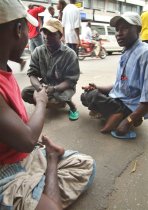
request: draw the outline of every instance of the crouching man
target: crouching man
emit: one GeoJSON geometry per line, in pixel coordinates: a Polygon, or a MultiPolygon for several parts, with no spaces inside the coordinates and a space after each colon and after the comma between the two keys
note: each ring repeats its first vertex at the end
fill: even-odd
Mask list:
{"type": "Polygon", "coordinates": [[[148,45],[142,42],[139,38],[139,34],[141,30],[141,21],[140,16],[136,13],[132,12],[128,12],[120,16],[116,16],[111,19],[110,24],[111,26],[116,28],[116,38],[119,45],[125,48],[120,60],[118,68],[117,73],[115,84],[107,87],[97,87],[96,85],[92,84],[86,87],[84,87],[85,91],[81,96],[81,99],[84,106],[88,107],[88,109],[96,113],[100,113],[106,119],[106,123],[101,130],[102,133],[106,133],[116,129],[116,134],[122,135],[127,134],[131,127],[141,125],[143,115],[146,119],[148,116],[148,84],[148,45]]]}
{"type": "Polygon", "coordinates": [[[63,34],[63,30],[61,22],[57,19],[53,18],[45,22],[42,29],[44,41],[44,45],[37,47],[32,54],[31,58],[30,67],[28,71],[28,75],[30,79],[32,86],[26,87],[22,92],[22,97],[24,101],[32,104],[36,103],[33,99],[33,94],[36,89],[38,91],[45,87],[48,94],[49,104],[48,102],[49,107],[54,104],[54,106],[62,102],[68,104],[70,108],[69,113],[69,120],[76,120],[79,118],[79,114],[74,104],[71,99],[74,94],[76,90],[76,84],[79,78],[80,71],[79,66],[78,59],[75,52],[61,42],[61,38],[63,34]]]}

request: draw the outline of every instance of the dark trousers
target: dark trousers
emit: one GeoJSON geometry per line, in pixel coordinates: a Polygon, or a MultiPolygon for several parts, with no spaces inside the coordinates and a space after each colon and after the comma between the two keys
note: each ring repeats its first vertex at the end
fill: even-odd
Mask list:
{"type": "Polygon", "coordinates": [[[102,114],[103,117],[107,118],[111,115],[117,113],[123,113],[124,118],[128,116],[128,115],[132,113],[132,111],[127,107],[126,107],[120,99],[115,99],[101,93],[97,90],[98,89],[92,91],[86,92],[84,92],[81,96],[81,100],[83,105],[87,107],[88,107],[88,109],[102,114]]]}
{"type": "MultiPolygon", "coordinates": [[[[76,107],[72,101],[71,99],[75,92],[73,89],[69,89],[67,90],[66,90],[61,93],[55,92],[53,95],[49,96],[49,102],[53,103],[55,102],[55,101],[60,103],[60,102],[64,103],[63,102],[68,104],[70,108],[71,111],[76,111],[76,107]],[[53,101],[53,99],[55,99],[54,102],[53,101]]],[[[35,102],[33,98],[33,96],[35,89],[33,86],[29,86],[25,88],[22,91],[22,97],[24,101],[31,104],[35,104],[35,102]]]]}
{"type": "Polygon", "coordinates": [[[67,43],[67,46],[74,50],[76,53],[78,57],[78,51],[77,44],[75,44],[67,43]]]}

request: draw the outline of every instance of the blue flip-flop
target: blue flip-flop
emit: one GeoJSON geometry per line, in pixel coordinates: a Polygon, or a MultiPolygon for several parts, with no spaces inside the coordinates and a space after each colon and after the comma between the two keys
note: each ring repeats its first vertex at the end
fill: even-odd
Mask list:
{"type": "Polygon", "coordinates": [[[136,137],[137,136],[135,131],[130,131],[126,134],[125,135],[121,135],[121,136],[116,134],[116,131],[111,131],[111,134],[113,137],[125,140],[131,139],[135,139],[136,137]]]}

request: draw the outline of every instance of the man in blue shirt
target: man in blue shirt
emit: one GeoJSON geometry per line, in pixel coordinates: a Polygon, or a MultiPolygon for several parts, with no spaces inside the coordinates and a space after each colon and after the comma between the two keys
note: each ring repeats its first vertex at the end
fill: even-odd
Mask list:
{"type": "Polygon", "coordinates": [[[125,47],[125,49],[119,63],[116,80],[114,85],[109,87],[98,87],[93,84],[89,84],[89,86],[84,88],[85,92],[81,95],[81,99],[84,106],[87,106],[89,110],[99,113],[107,119],[106,123],[101,130],[102,133],[106,133],[112,130],[116,130],[116,134],[122,135],[126,134],[132,126],[138,126],[142,121],[143,115],[146,119],[148,116],[148,84],[147,86],[148,78],[148,44],[142,43],[139,39],[139,35],[141,28],[141,21],[140,16],[136,13],[132,12],[128,12],[120,16],[116,16],[111,19],[110,24],[111,26],[116,28],[116,37],[117,41],[120,46],[125,47]]]}

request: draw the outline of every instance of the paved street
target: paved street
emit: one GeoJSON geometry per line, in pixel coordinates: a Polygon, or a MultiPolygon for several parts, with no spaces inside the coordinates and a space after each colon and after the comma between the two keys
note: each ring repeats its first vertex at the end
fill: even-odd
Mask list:
{"type": "MultiPolygon", "coordinates": [[[[148,174],[148,135],[147,131],[148,121],[145,121],[142,126],[136,129],[138,139],[129,141],[122,141],[114,138],[109,135],[104,135],[99,132],[102,123],[98,120],[89,117],[87,108],[82,106],[80,100],[80,96],[82,92],[81,86],[88,84],[89,82],[93,82],[99,85],[108,85],[114,83],[117,65],[120,55],[112,55],[103,60],[99,59],[98,60],[90,58],[80,62],[81,72],[80,80],[78,81],[77,92],[73,99],[77,106],[80,113],[80,120],[72,122],[68,120],[68,107],[57,111],[51,111],[47,110],[47,114],[43,131],[43,134],[47,135],[55,142],[61,145],[66,149],[73,149],[91,155],[96,161],[97,168],[96,169],[96,177],[92,187],[72,206],[67,210],[105,210],[103,209],[112,210],[148,210],[148,186],[147,182],[148,174]],[[131,173],[133,167],[136,161],[136,172],[131,173]]],[[[21,89],[29,84],[29,81],[26,75],[27,63],[25,70],[19,73],[19,65],[11,64],[15,69],[15,75],[20,85],[21,89]]],[[[30,115],[34,109],[32,105],[25,104],[26,108],[30,115]]]]}

